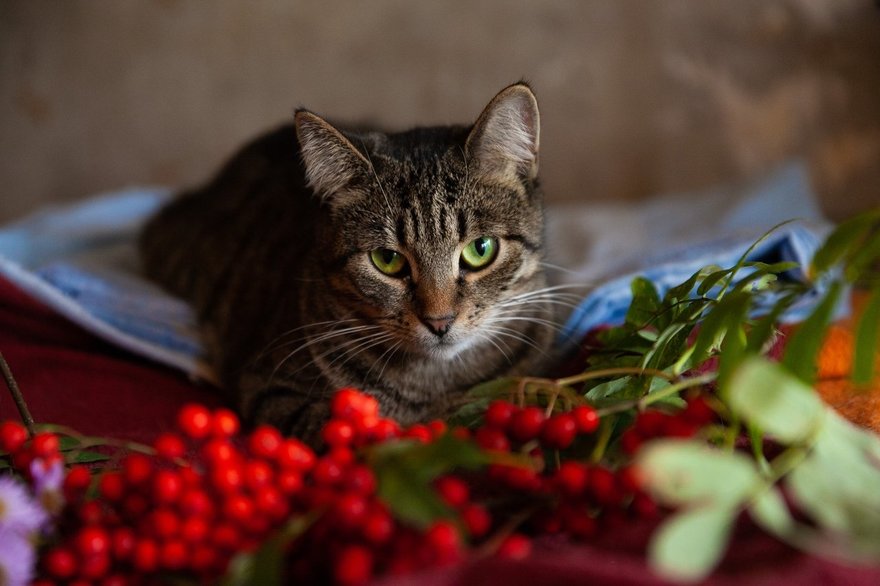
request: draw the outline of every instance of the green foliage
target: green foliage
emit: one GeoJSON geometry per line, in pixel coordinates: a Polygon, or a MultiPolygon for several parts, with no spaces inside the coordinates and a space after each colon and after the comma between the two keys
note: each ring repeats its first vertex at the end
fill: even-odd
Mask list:
{"type": "Polygon", "coordinates": [[[458,439],[449,433],[432,443],[424,444],[414,441],[401,441],[378,445],[370,453],[370,463],[379,483],[378,495],[389,507],[397,517],[420,528],[425,528],[437,519],[451,517],[452,513],[432,489],[431,484],[438,476],[456,469],[475,469],[488,463],[486,454],[471,442],[458,439]]]}

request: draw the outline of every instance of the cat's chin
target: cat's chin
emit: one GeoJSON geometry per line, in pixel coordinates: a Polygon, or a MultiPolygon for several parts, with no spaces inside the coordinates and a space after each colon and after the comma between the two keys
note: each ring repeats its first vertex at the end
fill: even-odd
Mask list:
{"type": "Polygon", "coordinates": [[[473,348],[477,345],[477,336],[462,336],[457,338],[433,338],[421,340],[419,345],[422,353],[429,359],[443,361],[448,361],[457,358],[463,353],[473,348]]]}

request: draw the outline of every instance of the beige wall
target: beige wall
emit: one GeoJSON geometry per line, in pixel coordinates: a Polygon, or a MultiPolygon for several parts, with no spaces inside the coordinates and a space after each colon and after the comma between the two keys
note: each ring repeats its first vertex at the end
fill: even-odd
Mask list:
{"type": "Polygon", "coordinates": [[[542,172],[549,199],[635,199],[660,191],[692,189],[759,174],[792,155],[807,159],[826,208],[837,218],[880,203],[880,11],[872,0],[696,0],[538,1],[534,0],[421,2],[388,0],[351,2],[262,0],[47,1],[0,0],[0,222],[42,205],[132,184],[184,185],[203,179],[242,141],[266,127],[288,119],[294,107],[304,105],[338,119],[373,120],[392,127],[471,120],[497,89],[524,76],[534,84],[542,107],[542,172]]]}

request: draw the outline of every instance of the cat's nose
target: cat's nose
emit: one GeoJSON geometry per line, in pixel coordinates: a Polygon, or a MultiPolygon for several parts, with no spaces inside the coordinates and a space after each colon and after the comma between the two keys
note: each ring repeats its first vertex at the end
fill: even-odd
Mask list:
{"type": "Polygon", "coordinates": [[[441,317],[422,317],[421,320],[431,332],[439,337],[444,336],[449,331],[456,316],[454,314],[441,317]]]}

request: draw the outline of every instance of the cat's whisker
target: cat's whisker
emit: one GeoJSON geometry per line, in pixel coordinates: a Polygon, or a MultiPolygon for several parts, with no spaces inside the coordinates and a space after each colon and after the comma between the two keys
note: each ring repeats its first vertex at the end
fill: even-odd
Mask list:
{"type": "Polygon", "coordinates": [[[387,333],[375,338],[368,338],[366,342],[353,348],[346,350],[343,354],[336,358],[327,365],[331,366],[341,358],[345,357],[345,360],[339,364],[339,368],[341,368],[355,357],[360,354],[374,347],[385,343],[395,338],[393,334],[387,333]]]}
{"type": "Polygon", "coordinates": [[[399,340],[385,351],[371,366],[364,377],[364,386],[368,385],[369,376],[376,364],[378,364],[387,354],[388,356],[379,372],[377,376],[377,380],[381,381],[385,370],[393,357],[402,344],[404,340],[399,340]]]}
{"type": "Polygon", "coordinates": [[[499,345],[493,338],[492,334],[494,333],[498,336],[497,332],[493,332],[490,328],[482,328],[478,335],[478,339],[481,339],[486,341],[493,345],[505,358],[509,364],[513,363],[511,358],[509,354],[502,349],[499,345]]]}
{"type": "Polygon", "coordinates": [[[505,328],[501,326],[483,326],[486,330],[494,333],[499,336],[510,338],[526,344],[533,348],[541,354],[546,355],[544,349],[537,345],[533,339],[523,333],[511,328],[505,328]]]}
{"type": "MultiPolygon", "coordinates": [[[[267,344],[265,349],[257,356],[260,358],[266,354],[291,343],[296,343],[297,340],[289,341],[276,346],[282,339],[302,330],[309,328],[329,325],[333,325],[355,321],[360,321],[360,318],[350,318],[346,319],[338,319],[328,320],[307,324],[285,331],[274,338],[267,344]]],[[[297,339],[302,340],[304,336],[297,339]]]]}
{"type": "Polygon", "coordinates": [[[291,358],[296,354],[301,351],[316,344],[341,336],[357,333],[368,330],[383,329],[379,326],[373,326],[366,325],[351,327],[325,333],[304,343],[281,359],[272,372],[269,380],[273,379],[278,370],[291,358]]]}
{"type": "Polygon", "coordinates": [[[495,318],[493,317],[486,319],[484,323],[488,324],[497,323],[507,323],[513,321],[519,321],[538,324],[548,327],[557,331],[562,331],[563,327],[559,324],[545,319],[533,317],[504,316],[495,318]]]}

